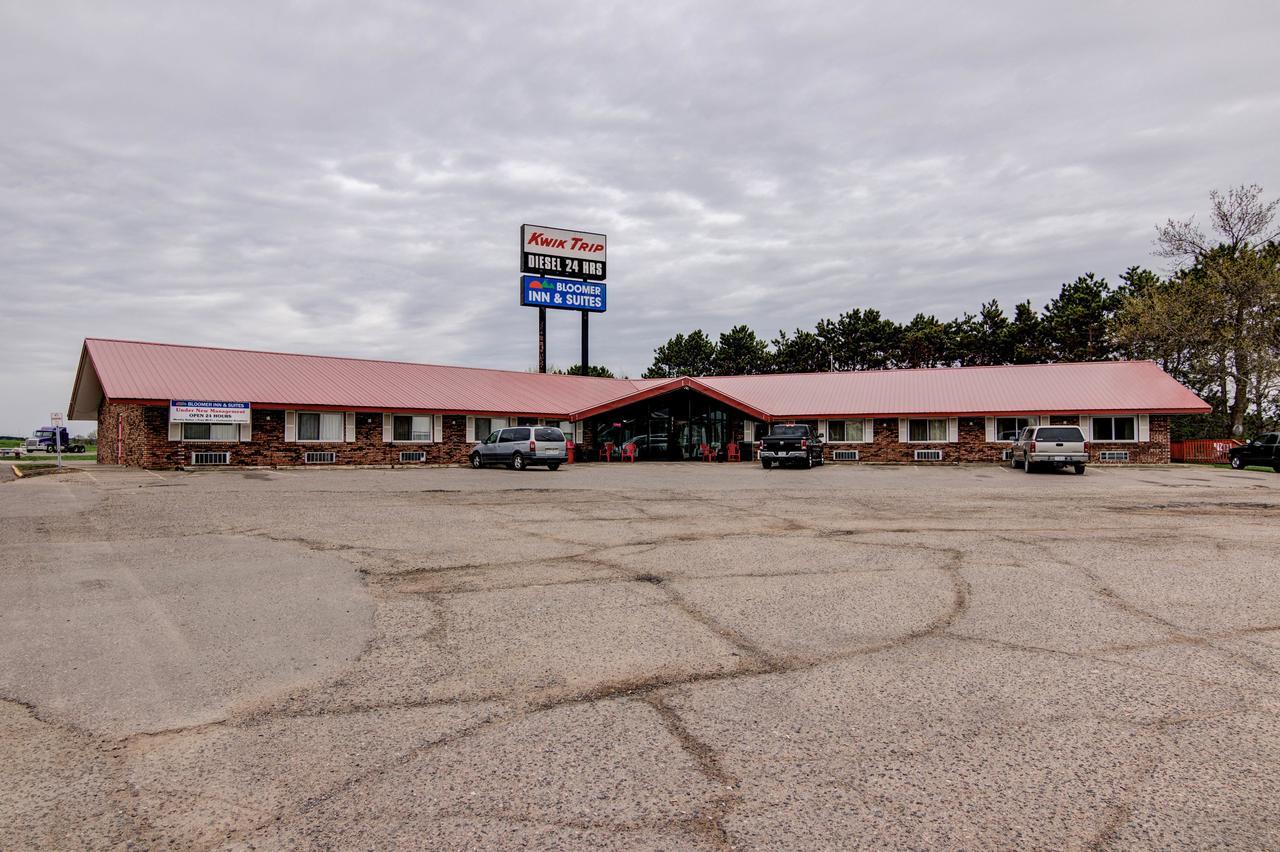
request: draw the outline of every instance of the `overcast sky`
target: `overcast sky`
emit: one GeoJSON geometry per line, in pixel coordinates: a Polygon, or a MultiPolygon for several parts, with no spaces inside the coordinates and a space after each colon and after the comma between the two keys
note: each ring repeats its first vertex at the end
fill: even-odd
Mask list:
{"type": "MultiPolygon", "coordinates": [[[[1280,19],[1273,2],[1029,3],[456,3],[71,3],[0,0],[0,433],[26,434],[67,403],[82,338],[96,336],[525,369],[536,368],[536,310],[517,305],[518,225],[528,222],[608,233],[609,313],[592,317],[592,361],[637,377],[669,335],[699,327],[715,335],[742,321],[769,337],[854,307],[877,307],[899,321],[925,310],[946,319],[991,299],[1045,303],[1064,281],[1090,270],[1113,280],[1129,264],[1150,264],[1154,223],[1205,211],[1209,189],[1254,181],[1280,194],[1280,91],[1276,58],[1280,19]]],[[[550,311],[549,361],[563,367],[578,361],[578,316],[550,311]]]]}

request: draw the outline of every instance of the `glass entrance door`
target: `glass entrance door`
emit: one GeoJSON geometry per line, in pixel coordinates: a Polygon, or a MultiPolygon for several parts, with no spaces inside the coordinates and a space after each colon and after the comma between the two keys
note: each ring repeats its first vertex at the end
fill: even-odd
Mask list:
{"type": "Polygon", "coordinates": [[[634,443],[638,460],[697,460],[702,458],[701,448],[704,443],[711,448],[715,458],[724,458],[726,445],[734,438],[734,426],[742,422],[745,415],[712,399],[688,390],[682,390],[606,413],[592,420],[595,443],[592,459],[607,442],[613,444],[613,458],[619,458],[624,444],[634,443]]]}

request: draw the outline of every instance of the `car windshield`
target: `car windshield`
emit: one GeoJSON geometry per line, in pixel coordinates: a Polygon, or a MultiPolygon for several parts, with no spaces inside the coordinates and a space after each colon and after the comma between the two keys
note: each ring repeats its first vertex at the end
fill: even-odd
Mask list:
{"type": "Polygon", "coordinates": [[[775,437],[806,437],[808,434],[808,426],[796,426],[775,426],[771,429],[770,436],[775,437]]]}
{"type": "Polygon", "coordinates": [[[1040,429],[1034,438],[1039,441],[1072,442],[1082,442],[1084,439],[1081,430],[1077,427],[1054,427],[1040,429]]]}
{"type": "Polygon", "coordinates": [[[535,438],[538,441],[551,442],[565,442],[565,435],[557,428],[544,427],[535,429],[535,438]]]}

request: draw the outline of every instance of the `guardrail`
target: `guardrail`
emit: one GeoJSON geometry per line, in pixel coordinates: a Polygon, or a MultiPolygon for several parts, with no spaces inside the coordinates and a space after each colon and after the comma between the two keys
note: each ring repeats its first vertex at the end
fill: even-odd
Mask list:
{"type": "Polygon", "coordinates": [[[1194,439],[1196,440],[1172,441],[1170,445],[1171,460],[1176,462],[1213,464],[1218,463],[1224,464],[1229,462],[1229,450],[1236,446],[1240,446],[1242,442],[1232,439],[1194,439]]]}

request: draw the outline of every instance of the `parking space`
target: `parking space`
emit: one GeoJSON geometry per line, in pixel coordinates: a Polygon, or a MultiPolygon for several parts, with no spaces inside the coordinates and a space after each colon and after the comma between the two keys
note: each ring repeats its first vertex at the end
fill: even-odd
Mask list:
{"type": "Polygon", "coordinates": [[[0,484],[0,847],[145,845],[724,848],[1233,846],[1264,849],[1280,842],[1280,475],[1193,467],[1090,468],[1087,475],[1022,473],[1005,467],[838,466],[765,472],[753,464],[575,464],[555,472],[451,469],[155,472],[104,467],[0,484]]]}

